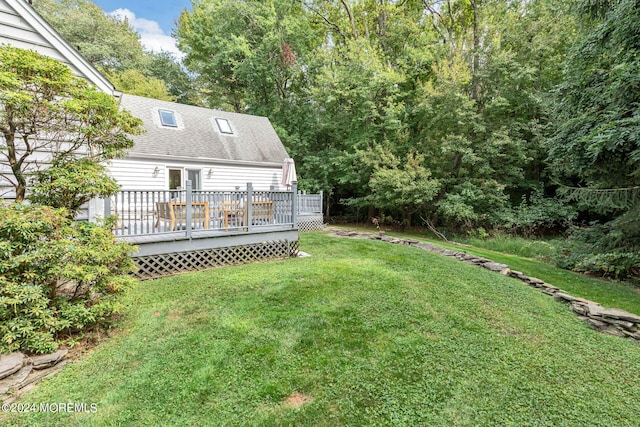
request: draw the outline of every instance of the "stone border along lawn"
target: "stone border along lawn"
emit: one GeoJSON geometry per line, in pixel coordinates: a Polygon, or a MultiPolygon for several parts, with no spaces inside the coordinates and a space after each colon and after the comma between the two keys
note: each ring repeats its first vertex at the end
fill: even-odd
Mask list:
{"type": "Polygon", "coordinates": [[[371,233],[360,233],[353,231],[331,228],[325,229],[339,237],[366,238],[397,244],[402,244],[416,247],[432,253],[437,253],[470,264],[482,267],[519,280],[564,303],[568,303],[571,310],[575,313],[592,328],[600,332],[620,337],[630,338],[640,345],[640,316],[619,309],[602,307],[599,303],[585,299],[572,296],[560,289],[539,279],[527,276],[520,272],[511,269],[505,264],[497,263],[485,258],[469,254],[463,251],[453,251],[428,243],[422,243],[417,240],[396,238],[383,235],[375,235],[371,233]]]}
{"type": "Polygon", "coordinates": [[[37,383],[59,371],[68,362],[65,358],[69,350],[61,349],[53,353],[39,356],[26,357],[23,353],[17,352],[9,354],[0,355],[0,399],[3,404],[9,404],[13,402],[18,398],[32,389],[37,383]]]}

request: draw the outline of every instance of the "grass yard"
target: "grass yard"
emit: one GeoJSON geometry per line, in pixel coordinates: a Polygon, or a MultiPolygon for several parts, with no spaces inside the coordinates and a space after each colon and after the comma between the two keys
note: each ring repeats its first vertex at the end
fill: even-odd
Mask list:
{"type": "Polygon", "coordinates": [[[122,331],[24,397],[20,403],[67,402],[96,403],[96,414],[37,413],[0,415],[0,424],[24,426],[235,425],[297,425],[552,426],[638,426],[640,409],[640,345],[592,331],[563,305],[513,279],[415,248],[374,241],[343,239],[320,233],[302,234],[302,249],[313,257],[219,269],[138,284],[125,298],[128,308],[122,321],[122,331]]]}
{"type": "MultiPolygon", "coordinates": [[[[489,244],[501,249],[497,250],[475,246],[461,246],[447,243],[440,240],[429,239],[417,233],[411,233],[412,238],[435,244],[448,249],[463,251],[490,259],[496,262],[507,264],[511,269],[521,271],[530,276],[539,278],[562,289],[575,296],[589,299],[608,307],[619,308],[640,315],[640,288],[632,283],[600,279],[576,273],[556,267],[549,263],[517,255],[519,252],[535,254],[543,252],[544,249],[516,248],[517,242],[527,246],[527,240],[522,238],[504,238],[502,242],[498,239],[489,240],[489,244]]],[[[544,242],[529,241],[530,246],[544,246],[544,242]]],[[[390,232],[387,235],[402,237],[407,237],[406,234],[390,232]]],[[[362,228],[359,230],[371,232],[371,229],[362,228]]]]}

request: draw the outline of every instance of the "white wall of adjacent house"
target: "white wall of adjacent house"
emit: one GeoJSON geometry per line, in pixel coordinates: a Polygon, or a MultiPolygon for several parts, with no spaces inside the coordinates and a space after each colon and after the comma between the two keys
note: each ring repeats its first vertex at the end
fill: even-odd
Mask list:
{"type": "Polygon", "coordinates": [[[287,189],[281,184],[282,176],[282,168],[278,166],[265,166],[241,164],[197,163],[182,161],[161,161],[130,159],[118,159],[111,161],[108,167],[111,174],[120,185],[123,190],[166,190],[178,187],[185,188],[187,179],[191,179],[193,188],[208,191],[230,191],[238,189],[242,190],[246,189],[246,184],[250,182],[255,190],[283,190],[287,189]]]}

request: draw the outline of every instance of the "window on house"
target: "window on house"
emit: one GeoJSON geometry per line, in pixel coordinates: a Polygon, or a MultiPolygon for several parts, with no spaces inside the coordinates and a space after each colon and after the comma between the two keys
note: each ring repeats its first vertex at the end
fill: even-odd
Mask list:
{"type": "Polygon", "coordinates": [[[182,187],[182,169],[169,169],[168,180],[169,178],[169,190],[174,190],[178,189],[182,187]]]}
{"type": "Polygon", "coordinates": [[[170,110],[164,110],[160,109],[162,110],[158,110],[160,115],[161,123],[163,126],[172,127],[177,127],[177,123],[174,112],[170,110]]]}
{"type": "Polygon", "coordinates": [[[187,169],[187,179],[191,181],[192,183],[192,189],[196,191],[201,189],[200,170],[191,169],[187,169]]]}
{"type": "Polygon", "coordinates": [[[217,124],[219,131],[224,134],[232,134],[234,133],[231,126],[230,122],[226,119],[222,118],[216,118],[215,120],[217,124]]]}

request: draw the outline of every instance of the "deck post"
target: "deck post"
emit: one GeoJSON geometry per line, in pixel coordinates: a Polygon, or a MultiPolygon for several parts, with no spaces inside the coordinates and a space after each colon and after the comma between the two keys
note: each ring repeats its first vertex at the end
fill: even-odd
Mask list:
{"type": "Polygon", "coordinates": [[[322,214],[323,212],[323,192],[321,189],[319,193],[320,202],[319,209],[319,213],[322,214]]]}
{"type": "Polygon", "coordinates": [[[253,211],[252,213],[253,192],[252,183],[248,181],[247,186],[247,195],[246,216],[247,214],[246,223],[247,231],[250,232],[252,231],[252,223],[253,211]]]}
{"type": "Polygon", "coordinates": [[[292,220],[293,228],[297,228],[298,203],[298,198],[297,181],[292,181],[291,189],[292,205],[292,220]]]}
{"type": "Polygon", "coordinates": [[[187,179],[186,184],[186,193],[185,197],[186,207],[186,237],[191,240],[192,236],[192,181],[187,179]]]}
{"type": "Polygon", "coordinates": [[[111,197],[106,197],[104,200],[104,219],[107,219],[111,214],[111,197]]]}

